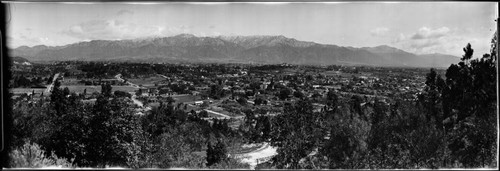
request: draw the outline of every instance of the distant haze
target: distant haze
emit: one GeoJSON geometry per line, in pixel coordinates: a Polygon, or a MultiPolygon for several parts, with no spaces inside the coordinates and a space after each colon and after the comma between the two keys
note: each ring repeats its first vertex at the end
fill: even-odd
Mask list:
{"type": "Polygon", "coordinates": [[[84,41],[97,40],[119,40],[154,37],[167,37],[185,33],[200,36],[221,36],[281,35],[299,40],[327,44],[356,47],[371,47],[386,45],[417,54],[428,54],[437,53],[461,56],[463,47],[468,43],[472,44],[477,56],[489,52],[491,39],[496,29],[496,21],[498,11],[496,2],[424,2],[382,3],[378,2],[302,3],[201,3],[170,2],[170,3],[139,4],[125,3],[9,3],[7,30],[8,46],[12,48],[41,45],[58,46],[84,41]]]}

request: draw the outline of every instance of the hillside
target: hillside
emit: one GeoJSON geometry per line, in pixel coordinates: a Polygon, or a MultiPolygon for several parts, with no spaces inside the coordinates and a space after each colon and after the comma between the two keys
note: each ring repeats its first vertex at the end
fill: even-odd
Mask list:
{"type": "Polygon", "coordinates": [[[30,61],[22,57],[11,57],[11,60],[12,64],[23,65],[32,65],[30,61]]]}

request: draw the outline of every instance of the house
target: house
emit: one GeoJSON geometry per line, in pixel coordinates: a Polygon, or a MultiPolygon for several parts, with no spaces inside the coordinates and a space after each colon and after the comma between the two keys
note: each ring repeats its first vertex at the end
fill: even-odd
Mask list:
{"type": "Polygon", "coordinates": [[[205,85],[206,86],[202,86],[196,87],[194,88],[198,91],[204,90],[208,90],[209,88],[209,87],[205,85]]]}
{"type": "Polygon", "coordinates": [[[192,91],[191,94],[195,96],[200,94],[200,92],[198,91],[192,91]]]}
{"type": "Polygon", "coordinates": [[[150,97],[147,99],[148,103],[155,103],[159,102],[159,99],[155,97],[150,97]]]}
{"type": "Polygon", "coordinates": [[[267,89],[267,88],[270,83],[271,82],[264,82],[260,85],[260,89],[264,90],[267,89]]]}
{"type": "Polygon", "coordinates": [[[145,88],[147,88],[147,92],[151,95],[159,94],[159,89],[158,91],[157,87],[154,86],[150,87],[152,86],[148,87],[145,88]]]}
{"type": "Polygon", "coordinates": [[[245,94],[245,90],[240,89],[238,90],[234,90],[234,93],[237,94],[245,94]]]}
{"type": "Polygon", "coordinates": [[[87,100],[82,100],[83,103],[90,104],[95,104],[96,100],[97,99],[89,99],[87,100]]]}
{"type": "Polygon", "coordinates": [[[140,89],[136,90],[136,94],[139,96],[149,96],[148,89],[146,88],[138,88],[140,89]]]}

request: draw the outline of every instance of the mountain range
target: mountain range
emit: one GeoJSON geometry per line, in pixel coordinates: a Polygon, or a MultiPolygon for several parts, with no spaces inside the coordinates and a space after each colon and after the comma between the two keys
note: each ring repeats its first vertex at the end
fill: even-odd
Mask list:
{"type": "Polygon", "coordinates": [[[281,36],[234,36],[200,37],[189,34],[181,34],[176,36],[156,38],[148,38],[128,40],[95,40],[59,46],[50,46],[40,45],[32,47],[22,46],[11,50],[11,56],[23,57],[33,62],[74,60],[93,61],[164,62],[208,62],[231,63],[255,63],[274,64],[279,63],[325,65],[338,64],[353,65],[390,66],[405,67],[447,67],[451,64],[459,61],[458,57],[450,55],[436,54],[417,55],[389,46],[364,47],[360,48],[323,44],[298,40],[281,36]]]}

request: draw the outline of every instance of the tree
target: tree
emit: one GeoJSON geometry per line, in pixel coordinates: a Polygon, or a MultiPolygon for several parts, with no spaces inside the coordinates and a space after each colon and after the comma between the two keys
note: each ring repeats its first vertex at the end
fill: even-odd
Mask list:
{"type": "Polygon", "coordinates": [[[101,87],[101,94],[102,94],[106,97],[110,97],[112,94],[112,88],[110,84],[102,84],[101,87]]]}
{"type": "Polygon", "coordinates": [[[463,48],[463,50],[465,53],[461,59],[463,61],[467,61],[471,59],[474,51],[471,47],[470,43],[469,42],[465,48],[463,48]]]}
{"type": "Polygon", "coordinates": [[[136,92],[136,96],[141,96],[142,94],[142,89],[138,89],[136,92]]]}
{"type": "Polygon", "coordinates": [[[262,104],[264,100],[261,98],[256,98],[254,101],[255,105],[261,105],[262,104]]]}
{"type": "Polygon", "coordinates": [[[371,118],[371,122],[373,127],[379,126],[378,125],[378,124],[385,120],[387,115],[388,109],[386,105],[378,99],[375,99],[375,101],[373,105],[373,112],[371,118]]]}
{"type": "MultiPolygon", "coordinates": [[[[350,102],[351,110],[351,114],[356,113],[360,116],[363,116],[364,114],[361,107],[361,104],[363,101],[361,97],[357,95],[353,95],[351,98],[350,102]]],[[[352,119],[352,116],[351,117],[352,119]]]]}
{"type": "Polygon", "coordinates": [[[267,141],[269,140],[271,135],[272,125],[271,120],[269,116],[264,116],[263,120],[261,120],[262,122],[263,127],[262,130],[262,140],[267,141]]]}
{"type": "Polygon", "coordinates": [[[130,93],[118,90],[116,90],[115,92],[114,90],[114,95],[117,97],[126,97],[131,98],[132,95],[130,93]]]}
{"type": "Polygon", "coordinates": [[[218,99],[224,97],[225,95],[225,94],[224,90],[223,90],[221,85],[215,84],[210,86],[209,96],[215,98],[213,99],[218,99]]]}
{"type": "Polygon", "coordinates": [[[106,165],[126,165],[127,161],[127,156],[136,153],[137,148],[137,144],[134,137],[138,137],[141,131],[137,115],[134,115],[133,110],[130,108],[125,100],[120,98],[114,98],[110,100],[103,95],[98,97],[90,115],[87,120],[88,124],[87,128],[88,132],[84,140],[86,165],[97,167],[103,167],[106,165]]]}
{"type": "Polygon", "coordinates": [[[255,95],[254,91],[256,90],[252,91],[246,91],[245,94],[247,97],[254,96],[255,95]]]}
{"type": "Polygon", "coordinates": [[[251,109],[247,109],[242,112],[245,114],[245,123],[253,124],[256,118],[254,113],[251,109]]]}
{"type": "Polygon", "coordinates": [[[260,115],[257,119],[256,124],[254,130],[253,140],[254,142],[267,141],[269,140],[271,131],[271,122],[269,118],[269,116],[260,115]]]}
{"type": "Polygon", "coordinates": [[[438,75],[434,69],[431,69],[430,73],[427,74],[426,79],[426,83],[425,81],[426,86],[423,93],[421,95],[419,101],[421,104],[425,106],[426,112],[426,117],[429,123],[432,119],[438,128],[443,128],[443,122],[442,101],[442,97],[441,93],[445,86],[445,81],[438,75]]]}
{"type": "Polygon", "coordinates": [[[293,94],[295,97],[300,98],[304,97],[304,94],[303,93],[299,91],[295,91],[293,94]]]}
{"type": "Polygon", "coordinates": [[[55,110],[55,114],[58,116],[61,116],[62,114],[67,112],[66,97],[68,95],[66,91],[62,91],[60,88],[60,82],[56,80],[50,96],[51,101],[51,105],[53,105],[55,110]]]}
{"type": "Polygon", "coordinates": [[[323,146],[319,147],[321,156],[326,156],[329,160],[328,164],[328,168],[333,169],[338,169],[336,168],[344,169],[348,168],[353,169],[357,168],[356,163],[363,163],[361,160],[364,155],[366,155],[367,145],[367,141],[370,129],[368,122],[365,121],[356,116],[354,119],[340,117],[333,120],[330,129],[330,134],[329,139],[325,142],[323,146]]]}
{"type": "Polygon", "coordinates": [[[245,106],[246,106],[247,102],[247,99],[243,97],[239,97],[237,101],[240,105],[245,106]]]}
{"type": "Polygon", "coordinates": [[[203,101],[203,102],[200,106],[200,107],[205,108],[209,107],[209,103],[207,101],[203,101]]]}
{"type": "MultiPolygon", "coordinates": [[[[458,65],[453,64],[446,70],[446,87],[442,90],[443,102],[443,119],[445,122],[444,126],[451,141],[448,146],[451,151],[451,157],[459,161],[466,167],[475,167],[489,165],[495,158],[493,152],[496,147],[496,137],[497,133],[496,120],[497,101],[496,96],[497,92],[496,85],[496,54],[493,49],[491,54],[485,54],[482,58],[472,59],[473,51],[469,43],[464,49],[465,54],[458,65]]],[[[492,43],[496,43],[494,37],[492,43]]]]}
{"type": "Polygon", "coordinates": [[[164,168],[175,167],[175,166],[179,167],[179,164],[184,163],[188,154],[189,156],[190,147],[186,142],[185,144],[186,138],[184,135],[179,134],[178,130],[174,129],[171,133],[164,133],[159,136],[156,140],[155,144],[157,144],[156,151],[153,155],[155,162],[156,167],[164,168]]]}
{"type": "Polygon", "coordinates": [[[274,121],[272,121],[272,127],[270,139],[271,145],[277,147],[277,155],[272,159],[276,164],[277,168],[298,168],[300,159],[307,156],[314,148],[320,145],[320,143],[326,134],[325,123],[325,117],[324,113],[313,113],[313,109],[312,102],[308,99],[299,100],[295,105],[289,105],[285,106],[283,114],[275,117],[274,121]]]}
{"type": "Polygon", "coordinates": [[[359,160],[367,162],[365,166],[359,166],[362,168],[379,168],[383,169],[402,168],[426,168],[449,167],[443,165],[443,160],[446,156],[445,141],[442,130],[436,128],[434,124],[427,121],[424,112],[424,108],[409,102],[405,102],[400,105],[401,118],[395,117],[387,117],[375,119],[376,120],[370,129],[368,137],[366,141],[368,148],[366,152],[359,160]]]}
{"type": "Polygon", "coordinates": [[[291,90],[287,88],[285,88],[281,90],[280,91],[278,95],[281,100],[285,100],[291,93],[291,90]]]}
{"type": "Polygon", "coordinates": [[[227,152],[226,145],[221,140],[217,140],[217,144],[214,146],[212,146],[210,142],[208,143],[207,147],[207,166],[211,166],[217,163],[219,163],[223,161],[226,161],[228,157],[227,156],[227,152]]]}
{"type": "Polygon", "coordinates": [[[174,100],[170,95],[169,98],[168,96],[166,100],[168,104],[173,104],[175,102],[175,98],[174,100]]]}
{"type": "Polygon", "coordinates": [[[53,80],[53,76],[51,75],[47,80],[46,84],[51,84],[53,80]]]}
{"type": "Polygon", "coordinates": [[[326,105],[330,108],[335,110],[337,107],[339,99],[337,94],[333,91],[328,91],[327,96],[327,100],[326,105]]]}

